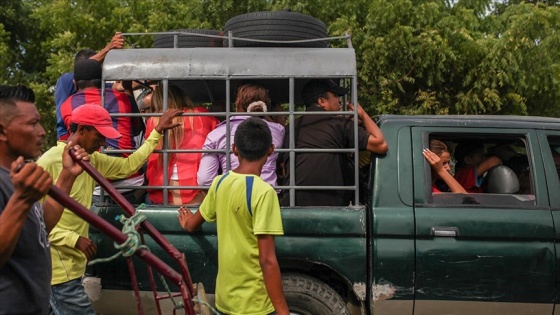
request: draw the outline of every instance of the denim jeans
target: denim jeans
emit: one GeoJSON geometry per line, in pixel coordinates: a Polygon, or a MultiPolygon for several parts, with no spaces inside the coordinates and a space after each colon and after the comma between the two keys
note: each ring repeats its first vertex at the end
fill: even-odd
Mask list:
{"type": "MultiPolygon", "coordinates": [[[[228,315],[220,312],[220,311],[216,310],[217,311],[219,315],[228,315]]],[[[277,313],[275,312],[271,312],[273,313],[269,313],[268,315],[277,315],[277,313]]]]}
{"type": "Polygon", "coordinates": [[[82,279],[78,278],[64,283],[51,286],[51,290],[50,305],[51,309],[49,315],[72,315],[76,314],[83,315],[95,315],[97,314],[93,309],[90,301],[86,293],[82,284],[82,279]]]}

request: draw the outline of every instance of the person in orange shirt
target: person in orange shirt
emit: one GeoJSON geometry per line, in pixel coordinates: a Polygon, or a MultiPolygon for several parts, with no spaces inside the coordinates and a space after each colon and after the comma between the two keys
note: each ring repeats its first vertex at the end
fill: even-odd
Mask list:
{"type": "MultiPolygon", "coordinates": [[[[183,115],[174,119],[182,125],[168,132],[168,149],[201,149],[208,133],[216,127],[218,120],[212,116],[193,116],[183,115]]],[[[167,166],[168,182],[170,186],[197,186],[197,175],[202,153],[170,153],[167,166]]],[[[180,87],[170,85],[168,91],[168,109],[182,109],[185,114],[209,111],[202,107],[196,107],[180,87]]],[[[169,190],[168,197],[169,203],[174,205],[197,204],[201,202],[204,197],[204,192],[193,189],[169,190]]],[[[154,153],[149,157],[146,175],[150,186],[160,186],[164,185],[163,176],[163,153],[154,153]]],[[[163,89],[157,87],[152,94],[152,107],[154,112],[163,112],[163,89]]],[[[148,189],[149,200],[154,203],[163,203],[163,189],[148,189]]],[[[159,117],[150,117],[147,122],[146,135],[157,125],[159,117]]],[[[155,149],[161,149],[163,145],[162,140],[155,149]]]]}

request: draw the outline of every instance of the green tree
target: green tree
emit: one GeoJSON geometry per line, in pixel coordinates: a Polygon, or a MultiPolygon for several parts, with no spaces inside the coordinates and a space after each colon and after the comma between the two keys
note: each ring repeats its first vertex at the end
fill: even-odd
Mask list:
{"type": "Polygon", "coordinates": [[[379,0],[371,2],[369,14],[366,40],[360,48],[363,61],[360,71],[363,97],[381,113],[432,114],[508,114],[560,115],[559,100],[549,88],[558,86],[558,50],[547,43],[557,40],[558,32],[551,29],[558,24],[558,7],[526,4],[512,5],[507,10],[510,14],[498,17],[486,13],[491,1],[460,1],[453,5],[443,1],[415,1],[403,0],[389,1],[379,0]],[[528,98],[536,98],[538,93],[549,94],[546,111],[528,98]],[[540,77],[548,77],[546,84],[527,90],[527,80],[530,76],[533,83],[540,77]],[[537,72],[534,66],[526,67],[529,60],[541,62],[537,72]],[[541,43],[538,51],[545,56],[538,57],[533,55],[537,41],[541,43]],[[523,36],[526,32],[538,33],[538,36],[523,36]],[[536,42],[527,38],[538,38],[536,42]]]}
{"type": "MultiPolygon", "coordinates": [[[[5,0],[0,15],[0,82],[12,84],[21,83],[30,85],[35,90],[44,125],[49,132],[48,145],[54,144],[54,86],[58,77],[72,68],[74,54],[82,48],[102,49],[116,31],[135,33],[157,32],[181,28],[222,29],[228,19],[245,12],[288,9],[317,17],[326,24],[331,36],[351,34],[353,46],[356,51],[359,79],[359,100],[370,113],[421,114],[507,114],[560,116],[560,48],[559,44],[560,6],[559,1],[427,0],[367,0],[345,1],[323,0],[209,0],[187,1],[153,0],[5,0]]],[[[152,47],[153,35],[126,36],[130,47],[152,47]]],[[[334,47],[347,45],[342,41],[332,41],[334,47]]]]}

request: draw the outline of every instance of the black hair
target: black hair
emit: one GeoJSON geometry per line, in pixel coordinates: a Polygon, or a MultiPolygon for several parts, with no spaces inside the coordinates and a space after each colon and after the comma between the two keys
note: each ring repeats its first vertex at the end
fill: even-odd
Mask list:
{"type": "Polygon", "coordinates": [[[75,81],[76,86],[78,90],[82,90],[87,88],[94,87],[100,89],[101,89],[102,85],[102,80],[100,79],[94,79],[92,80],[81,80],[75,81]]]}
{"type": "Polygon", "coordinates": [[[14,100],[7,98],[0,98],[0,121],[3,122],[8,122],[12,120],[19,112],[17,105],[14,100]]]}
{"type": "MultiPolygon", "coordinates": [[[[70,125],[70,133],[75,133],[77,132],[78,126],[80,126],[81,125],[73,122],[71,122],[70,125]]],[[[83,125],[87,130],[91,130],[95,128],[93,126],[83,125]]]]}
{"type": "Polygon", "coordinates": [[[79,125],[73,122],[71,122],[70,125],[70,131],[71,133],[75,133],[76,132],[79,125]]]}
{"type": "Polygon", "coordinates": [[[456,161],[456,167],[461,167],[465,165],[464,159],[469,156],[476,152],[484,149],[484,144],[479,141],[470,140],[466,141],[463,141],[458,144],[457,145],[454,152],[454,157],[456,161]]]}
{"type": "Polygon", "coordinates": [[[272,138],[270,130],[266,122],[261,119],[255,117],[251,117],[243,121],[238,127],[234,136],[234,143],[238,151],[240,157],[249,161],[256,161],[266,156],[272,144],[272,138]]]}
{"type": "Polygon", "coordinates": [[[11,86],[5,85],[0,85],[0,99],[10,99],[15,102],[20,101],[34,103],[35,101],[35,95],[32,89],[24,85],[11,86]]]}
{"type": "Polygon", "coordinates": [[[317,95],[303,100],[306,107],[309,107],[314,105],[318,105],[318,98],[322,97],[323,98],[328,98],[328,91],[325,92],[317,95]]]}
{"type": "Polygon", "coordinates": [[[74,66],[77,62],[88,59],[97,54],[97,52],[93,50],[89,49],[84,49],[79,51],[76,54],[74,60],[74,66]]]}

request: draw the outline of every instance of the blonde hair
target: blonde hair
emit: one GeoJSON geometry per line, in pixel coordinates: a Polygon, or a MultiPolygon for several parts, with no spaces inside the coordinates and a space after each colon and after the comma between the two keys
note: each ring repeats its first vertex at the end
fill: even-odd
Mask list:
{"type": "MultiPolygon", "coordinates": [[[[194,106],[189,97],[185,94],[181,88],[173,85],[168,85],[168,92],[167,109],[181,109],[185,112],[194,112],[194,106]]],[[[180,116],[173,118],[173,123],[181,123],[180,127],[168,130],[168,149],[178,149],[184,138],[184,128],[183,124],[184,119],[189,119],[190,125],[194,127],[194,116],[185,117],[180,116]]],[[[159,87],[154,90],[152,98],[153,112],[158,113],[163,113],[163,87],[159,87]]],[[[160,117],[152,117],[154,126],[158,124],[160,117]]],[[[161,140],[156,147],[156,149],[161,149],[163,145],[163,140],[161,140]]],[[[159,162],[163,165],[163,155],[159,154],[159,162]]],[[[191,127],[191,132],[194,132],[193,128],[191,127]]],[[[170,154],[171,158],[174,154],[170,154]]]]}

